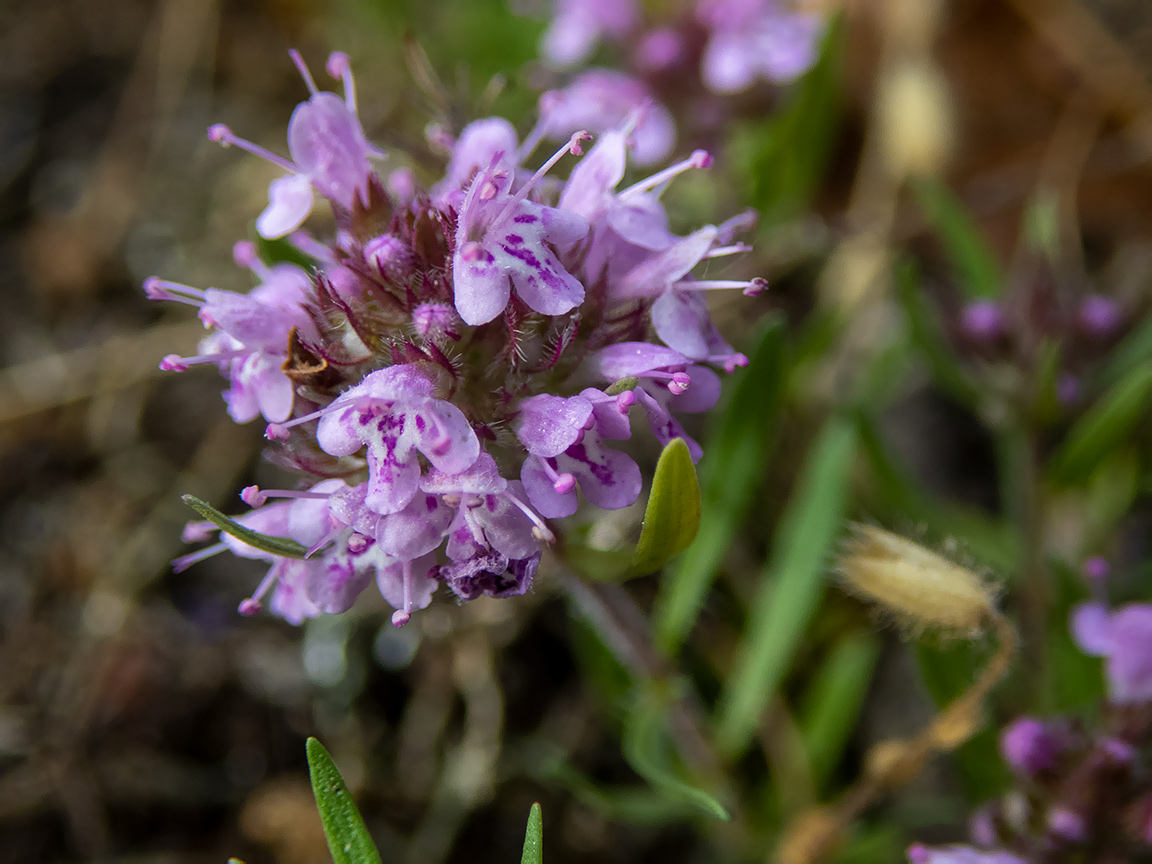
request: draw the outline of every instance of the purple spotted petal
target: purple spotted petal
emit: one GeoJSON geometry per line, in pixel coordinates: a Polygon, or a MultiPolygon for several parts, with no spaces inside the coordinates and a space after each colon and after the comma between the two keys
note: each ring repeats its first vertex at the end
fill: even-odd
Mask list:
{"type": "Polygon", "coordinates": [[[412,457],[410,436],[404,434],[408,418],[399,412],[371,418],[375,433],[367,440],[366,455],[369,471],[368,490],[365,501],[366,506],[382,515],[386,515],[398,512],[408,505],[418,490],[420,475],[419,461],[412,457]]]}
{"type": "Polygon", "coordinates": [[[556,460],[558,468],[575,476],[581,492],[588,501],[603,509],[619,509],[630,505],[636,501],[641,491],[642,481],[640,469],[630,457],[623,453],[602,446],[598,435],[589,431],[581,441],[570,448],[556,460]]]}
{"type": "Polygon", "coordinates": [[[544,457],[553,457],[563,452],[577,440],[592,415],[593,405],[581,396],[566,398],[543,394],[525,399],[520,405],[516,429],[520,441],[530,453],[544,457]]]}
{"type": "Polygon", "coordinates": [[[430,399],[420,410],[414,413],[410,422],[414,432],[417,447],[439,471],[452,474],[464,471],[476,461],[480,449],[477,437],[461,410],[447,401],[430,399]]]}
{"type": "Polygon", "coordinates": [[[359,556],[351,554],[345,545],[338,550],[326,554],[322,561],[322,566],[310,568],[306,587],[308,598],[324,613],[337,614],[348,610],[372,579],[372,563],[374,548],[359,556]]]}

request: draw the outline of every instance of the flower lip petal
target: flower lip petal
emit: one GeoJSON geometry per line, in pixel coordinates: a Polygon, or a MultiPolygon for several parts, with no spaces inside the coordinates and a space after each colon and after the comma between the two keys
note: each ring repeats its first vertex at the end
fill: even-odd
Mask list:
{"type": "Polygon", "coordinates": [[[592,403],[582,396],[565,398],[542,393],[521,402],[516,428],[519,439],[530,453],[543,457],[554,457],[565,451],[576,442],[591,417],[593,408],[592,403]]]}
{"type": "Polygon", "coordinates": [[[605,381],[613,382],[623,378],[641,375],[656,370],[689,365],[691,361],[684,355],[672,348],[644,342],[624,342],[611,345],[596,352],[588,358],[587,364],[592,374],[605,381]]]}

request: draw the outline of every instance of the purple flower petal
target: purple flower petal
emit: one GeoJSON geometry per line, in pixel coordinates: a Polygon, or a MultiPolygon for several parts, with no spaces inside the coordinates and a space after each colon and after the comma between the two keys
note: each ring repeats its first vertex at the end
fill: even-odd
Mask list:
{"type": "Polygon", "coordinates": [[[366,192],[370,168],[368,157],[370,150],[359,121],[342,99],[332,93],[317,92],[307,101],[297,106],[289,123],[288,138],[289,150],[295,163],[319,191],[346,209],[352,209],[358,196],[366,192]]]}
{"type": "Polygon", "coordinates": [[[266,239],[275,239],[285,236],[298,228],[307,218],[313,207],[313,193],[312,184],[306,175],[289,175],[272,181],[269,187],[269,205],[256,220],[257,232],[266,239]]]}
{"type": "Polygon", "coordinates": [[[404,509],[381,518],[378,524],[375,537],[381,549],[389,555],[402,560],[411,560],[432,552],[439,547],[453,518],[453,509],[442,503],[439,496],[420,492],[404,509]]]}
{"type": "Polygon", "coordinates": [[[565,398],[542,393],[525,400],[520,404],[516,430],[520,441],[531,454],[544,457],[557,456],[575,443],[592,415],[593,406],[588,400],[580,396],[565,398]]]}
{"type": "Polygon", "coordinates": [[[1082,652],[1090,656],[1106,656],[1112,653],[1115,644],[1112,617],[1108,609],[1101,603],[1082,603],[1073,608],[1070,620],[1070,629],[1073,639],[1082,652]]]}
{"type": "Polygon", "coordinates": [[[521,470],[521,480],[529,500],[533,507],[545,518],[560,518],[574,514],[578,506],[578,497],[574,488],[564,492],[557,491],[553,480],[545,468],[543,458],[530,455],[525,458],[521,470]]]}

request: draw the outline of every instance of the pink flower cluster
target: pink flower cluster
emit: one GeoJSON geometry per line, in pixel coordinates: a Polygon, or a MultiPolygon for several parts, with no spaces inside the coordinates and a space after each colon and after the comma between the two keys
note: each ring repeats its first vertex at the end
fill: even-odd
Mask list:
{"type": "MultiPolygon", "coordinates": [[[[641,471],[632,458],[610,444],[630,438],[640,417],[661,444],[684,437],[695,459],[701,454],[675,415],[709,410],[719,396],[718,369],[730,372],[747,362],[719,336],[701,295],[712,288],[761,292],[765,281],[705,280],[690,275],[700,262],[746,250],[733,236],[752,222],[747,214],[682,236],[671,233],[660,193],[676,175],[711,163],[704,151],[622,189],[629,139],[636,134],[641,111],[601,136],[562,183],[544,175],[567,154],[580,156],[588,134],[579,132],[535,173],[523,166],[542,135],[539,127],[521,144],[512,125],[499,117],[475,121],[454,138],[444,177],[425,192],[401,169],[383,181],[372,166],[383,155],[369,144],[357,115],[354,85],[346,55],[336,53],[326,69],[344,83],[344,98],[318,90],[302,61],[293,55],[312,94],[291,116],[288,160],[214,126],[210,138],[252,152],[284,168],[256,225],[263,238],[284,238],[314,263],[264,265],[249,242],[238,243],[235,257],[260,283],[247,294],[201,289],[153,278],[144,283],[148,297],[193,305],[210,331],[195,357],[166,356],[161,367],[173,370],[213,363],[229,381],[224,401],[236,422],[265,418],[270,459],[301,474],[299,489],[244,489],[243,500],[254,509],[236,520],[258,533],[293,539],[309,552],[295,559],[262,551],[230,535],[176,562],[179,568],[221,551],[269,561],[269,574],[240,612],[253,614],[266,599],[274,613],[290,621],[347,609],[373,579],[401,626],[444,582],[461,600],[526,592],[553,533],[548,521],[574,514],[581,500],[607,510],[630,506],[642,491],[641,471]],[[324,241],[301,229],[318,197],[331,205],[336,232],[324,241]]],[[[211,523],[190,523],[186,539],[209,539],[211,523]]]]}

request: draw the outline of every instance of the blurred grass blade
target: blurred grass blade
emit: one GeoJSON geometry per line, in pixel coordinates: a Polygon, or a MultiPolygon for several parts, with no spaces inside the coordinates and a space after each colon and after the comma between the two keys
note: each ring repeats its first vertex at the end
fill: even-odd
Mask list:
{"type": "Polygon", "coordinates": [[[774,538],[771,554],[763,572],[763,587],[751,610],[747,628],[719,707],[717,742],[723,753],[739,755],[748,745],[764,709],[783,680],[822,591],[827,556],[844,520],[852,460],[856,447],[856,429],[851,419],[835,416],[829,420],[810,452],[774,538]]]}
{"type": "Polygon", "coordinates": [[[800,725],[813,779],[818,789],[827,780],[837,765],[857,724],[880,653],[881,641],[874,633],[861,632],[848,635],[837,643],[821,665],[803,700],[800,725]]]}
{"type": "Polygon", "coordinates": [[[786,221],[807,211],[833,154],[840,117],[841,58],[844,39],[842,22],[836,20],[828,29],[819,60],[788,95],[785,103],[767,119],[746,124],[736,130],[730,145],[735,154],[732,161],[738,166],[743,188],[748,189],[751,202],[760,212],[764,224],[769,225],[786,221]]]}
{"type": "Polygon", "coordinates": [[[534,803],[531,808],[526,830],[522,853],[521,864],[542,864],[543,859],[542,842],[542,812],[539,803],[534,803]]]}
{"type": "Polygon", "coordinates": [[[1152,359],[1152,317],[1132,329],[1114,349],[1110,351],[1100,378],[1100,383],[1105,386],[1111,386],[1120,380],[1139,364],[1152,359]]]}
{"type": "Polygon", "coordinates": [[[685,782],[677,777],[669,763],[666,722],[668,714],[662,700],[649,692],[637,697],[626,719],[623,736],[623,755],[630,766],[656,789],[670,799],[684,801],[716,819],[726,820],[730,818],[727,811],[714,796],[685,782]]]}
{"type": "Polygon", "coordinates": [[[262,551],[278,556],[302,559],[306,557],[308,549],[290,538],[262,534],[249,529],[225,515],[197,497],[187,494],[182,496],[182,501],[221,530],[262,551]]]}
{"type": "Polygon", "coordinates": [[[895,267],[895,282],[896,294],[905,312],[912,340],[925,359],[936,383],[964,405],[972,405],[977,401],[978,392],[957,358],[948,346],[948,341],[934,312],[925,301],[916,269],[910,261],[903,261],[895,267]]]}
{"type": "Polygon", "coordinates": [[[757,488],[761,485],[769,453],[774,444],[787,376],[785,365],[785,324],[782,316],[773,314],[751,358],[750,364],[741,374],[714,433],[710,435],[700,467],[703,510],[697,538],[677,564],[668,570],[662,582],[654,613],[654,630],[659,646],[673,654],[690,632],[724,555],[739,527],[743,524],[757,488]]]}
{"type": "Polygon", "coordinates": [[[1004,280],[995,256],[961,202],[941,182],[934,180],[920,180],[913,187],[918,203],[937,234],[952,266],[959,275],[961,285],[969,299],[993,299],[1001,294],[1004,280]]]}
{"type": "Polygon", "coordinates": [[[683,438],[674,438],[663,450],[657,464],[650,494],[646,507],[642,530],[633,558],[634,572],[639,576],[659,569],[671,558],[688,548],[695,537],[700,524],[701,514],[700,490],[691,456],[683,438]]]}
{"type": "Polygon", "coordinates": [[[1152,394],[1152,360],[1134,368],[1102,396],[1098,402],[1071,429],[1053,461],[1053,478],[1060,484],[1071,484],[1085,480],[1109,453],[1124,441],[1147,411],[1149,399],[1152,394]]]}
{"type": "Polygon", "coordinates": [[[330,754],[318,740],[310,737],[306,746],[312,786],[330,851],[334,864],[380,864],[381,859],[373,841],[330,754]]]}

